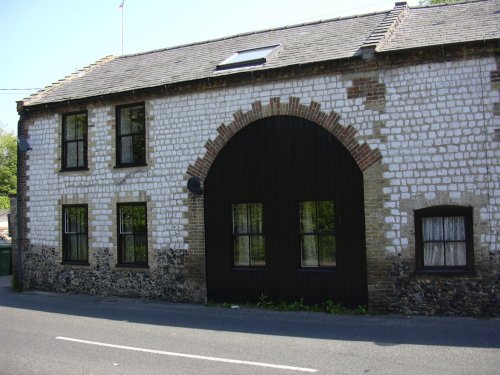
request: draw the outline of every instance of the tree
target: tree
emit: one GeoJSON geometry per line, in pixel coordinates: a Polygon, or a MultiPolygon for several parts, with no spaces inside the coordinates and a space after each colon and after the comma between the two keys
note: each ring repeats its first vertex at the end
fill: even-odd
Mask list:
{"type": "MultiPolygon", "coordinates": [[[[15,136],[13,133],[7,132],[2,128],[0,128],[0,208],[10,208],[8,194],[16,194],[17,180],[17,141],[15,136]]],[[[0,126],[4,127],[1,123],[0,126]]]]}
{"type": "Polygon", "coordinates": [[[440,4],[454,3],[460,1],[464,1],[462,0],[420,0],[419,3],[420,6],[426,6],[440,4]]]}

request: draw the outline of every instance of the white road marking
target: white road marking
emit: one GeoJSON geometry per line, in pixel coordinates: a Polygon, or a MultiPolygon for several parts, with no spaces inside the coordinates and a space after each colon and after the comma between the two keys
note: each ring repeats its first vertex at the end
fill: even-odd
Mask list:
{"type": "Polygon", "coordinates": [[[119,349],[163,355],[169,356],[180,357],[210,361],[228,363],[263,367],[302,372],[316,373],[319,370],[315,369],[305,368],[290,366],[257,362],[222,358],[196,355],[156,350],[112,344],[78,339],[58,336],[56,339],[61,340],[85,344],[119,349]]]}

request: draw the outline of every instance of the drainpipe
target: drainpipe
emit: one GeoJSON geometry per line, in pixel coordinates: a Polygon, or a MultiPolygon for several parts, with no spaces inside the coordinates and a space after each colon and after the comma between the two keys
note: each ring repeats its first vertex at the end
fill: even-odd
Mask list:
{"type": "Polygon", "coordinates": [[[31,149],[24,135],[24,124],[27,117],[27,113],[23,111],[20,115],[18,123],[17,162],[17,277],[19,291],[22,291],[24,282],[23,267],[23,244],[24,240],[23,225],[23,209],[24,193],[22,181],[25,174],[25,169],[21,159],[24,154],[31,149]]]}

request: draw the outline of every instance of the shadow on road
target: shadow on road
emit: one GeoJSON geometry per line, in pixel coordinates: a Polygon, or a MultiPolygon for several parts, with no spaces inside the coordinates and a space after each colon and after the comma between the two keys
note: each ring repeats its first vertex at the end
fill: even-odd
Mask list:
{"type": "Polygon", "coordinates": [[[373,342],[378,345],[389,346],[406,344],[440,346],[500,348],[500,319],[485,320],[468,318],[381,316],[330,315],[321,313],[301,312],[279,312],[256,309],[232,309],[156,301],[148,301],[124,298],[64,295],[40,292],[14,293],[5,283],[0,289],[0,310],[4,307],[10,308],[34,310],[43,312],[155,325],[189,328],[202,330],[221,331],[333,340],[373,342]]]}

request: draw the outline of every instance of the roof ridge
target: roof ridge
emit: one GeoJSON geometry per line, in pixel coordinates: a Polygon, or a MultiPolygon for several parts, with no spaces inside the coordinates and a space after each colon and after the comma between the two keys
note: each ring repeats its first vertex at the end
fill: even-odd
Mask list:
{"type": "Polygon", "coordinates": [[[396,2],[394,7],[387,15],[377,26],[360,48],[362,49],[367,48],[373,48],[376,50],[384,44],[388,40],[409,10],[409,5],[405,2],[396,2]]]}
{"type": "Polygon", "coordinates": [[[259,34],[302,27],[309,26],[331,22],[371,16],[390,12],[388,9],[383,11],[372,12],[355,15],[322,19],[313,21],[294,24],[265,29],[246,32],[235,34],[228,36],[189,43],[168,47],[155,49],[147,51],[135,53],[120,56],[117,58],[125,58],[149,54],[159,52],[173,50],[187,47],[200,45],[237,38],[239,37],[259,34]]]}
{"type": "Polygon", "coordinates": [[[470,3],[486,2],[493,1],[491,0],[460,0],[456,2],[443,3],[424,5],[420,5],[412,6],[412,9],[416,9],[433,8],[451,6],[462,5],[470,3]]]}
{"type": "Polygon", "coordinates": [[[74,79],[81,77],[86,74],[101,66],[110,61],[115,59],[117,57],[113,55],[108,55],[87,66],[82,68],[47,86],[34,93],[18,102],[18,108],[21,103],[22,106],[29,105],[30,101],[36,100],[41,98],[48,93],[74,79]]]}

